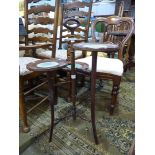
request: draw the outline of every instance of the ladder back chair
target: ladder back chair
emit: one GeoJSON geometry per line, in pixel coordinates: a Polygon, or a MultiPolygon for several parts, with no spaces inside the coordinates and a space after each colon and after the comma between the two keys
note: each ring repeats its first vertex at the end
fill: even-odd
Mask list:
{"type": "MultiPolygon", "coordinates": [[[[86,76],[90,76],[91,78],[91,91],[90,95],[91,99],[91,115],[92,125],[94,137],[96,144],[98,144],[97,133],[96,135],[95,116],[95,104],[96,82],[96,78],[106,80],[112,80],[113,84],[111,95],[110,114],[112,115],[117,102],[117,97],[123,72],[123,53],[124,47],[126,43],[130,38],[133,33],[134,27],[134,23],[132,18],[127,17],[109,16],[111,17],[103,18],[105,17],[98,18],[93,22],[92,27],[92,42],[88,42],[80,43],[73,44],[72,49],[71,63],[73,64],[72,67],[72,76],[76,74],[81,73],[85,75],[86,76]],[[99,43],[97,40],[95,34],[96,29],[95,28],[97,23],[100,23],[98,22],[103,22],[105,26],[104,25],[104,30],[103,35],[99,43]],[[76,50],[90,51],[92,52],[92,56],[87,57],[75,60],[74,55],[74,51],[76,50]],[[121,24],[123,24],[126,23],[126,28],[129,28],[124,32],[123,33],[121,29],[121,32],[123,34],[121,38],[113,37],[111,32],[110,34],[110,32],[114,30],[118,32],[120,30],[121,24]],[[81,70],[81,72],[79,68],[75,73],[75,62],[83,62],[89,64],[89,66],[88,70],[81,70]],[[98,52],[102,52],[109,53],[118,52],[117,58],[108,58],[96,56],[98,52]],[[115,29],[112,28],[114,27],[115,29]]],[[[75,79],[76,78],[72,79],[72,83],[74,83],[75,79]]],[[[74,91],[75,87],[73,84],[72,88],[74,91]]],[[[75,95],[74,93],[73,96],[75,95]]]]}
{"type": "Polygon", "coordinates": [[[25,38],[25,44],[20,44],[19,49],[19,51],[24,50],[25,50],[25,55],[20,57],[19,58],[19,72],[20,88],[20,92],[19,96],[20,100],[20,114],[23,121],[23,131],[27,133],[30,129],[30,128],[27,121],[27,113],[34,109],[37,105],[39,105],[48,98],[47,97],[47,96],[44,98],[38,103],[28,111],[26,111],[25,98],[25,96],[35,90],[47,82],[43,81],[37,85],[34,86],[29,88],[31,89],[25,92],[25,84],[29,83],[30,80],[38,78],[39,76],[44,74],[42,74],[37,72],[29,71],[26,66],[30,63],[39,60],[38,58],[35,58],[36,54],[35,52],[39,49],[39,51],[47,49],[49,49],[52,51],[52,55],[53,59],[55,57],[56,41],[57,30],[58,16],[59,0],[55,0],[55,6],[51,6],[51,2],[47,1],[47,4],[45,1],[39,0],[24,0],[24,11],[25,27],[27,34],[25,38]]]}
{"type": "MultiPolygon", "coordinates": [[[[70,41],[70,40],[74,40],[74,42],[88,41],[88,33],[90,24],[90,20],[92,7],[92,0],[89,2],[82,2],[78,1],[64,4],[61,5],[60,25],[58,28],[58,35],[57,39],[58,39],[57,43],[59,47],[56,51],[56,58],[65,59],[63,60],[68,60],[70,55],[69,54],[69,48],[67,48],[70,41]],[[67,24],[73,25],[72,30],[67,27],[66,28],[67,24]],[[62,48],[64,44],[67,46],[66,48],[62,48]],[[77,22],[73,20],[75,19],[78,21],[78,25],[77,26],[77,22]]],[[[43,53],[39,55],[45,58],[50,58],[51,56],[51,51],[46,51],[46,53],[43,53]]],[[[76,58],[78,58],[82,56],[82,52],[81,51],[77,51],[76,54],[76,58]]]]}

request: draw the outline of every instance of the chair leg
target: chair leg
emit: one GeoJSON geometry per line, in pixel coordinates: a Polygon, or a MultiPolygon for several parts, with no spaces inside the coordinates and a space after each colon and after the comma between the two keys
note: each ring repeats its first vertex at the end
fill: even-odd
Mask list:
{"type": "Polygon", "coordinates": [[[112,96],[110,108],[110,115],[113,115],[114,109],[116,105],[118,92],[119,90],[119,86],[121,81],[121,77],[119,76],[114,76],[113,79],[113,84],[112,95],[111,93],[112,96]]]}
{"type": "Polygon", "coordinates": [[[23,88],[24,84],[23,80],[20,79],[20,87],[19,102],[20,113],[23,123],[23,131],[26,133],[30,131],[29,124],[28,126],[27,119],[27,115],[25,105],[24,99],[24,95],[23,88]]]}
{"type": "Polygon", "coordinates": [[[73,106],[73,120],[76,120],[76,93],[77,95],[76,88],[76,78],[77,80],[75,69],[75,61],[74,57],[75,59],[75,54],[73,50],[74,49],[71,49],[72,53],[71,51],[71,90],[72,94],[71,98],[73,106]]]}
{"type": "Polygon", "coordinates": [[[54,107],[53,103],[50,103],[51,107],[51,122],[50,133],[49,142],[53,141],[52,140],[53,135],[54,121],[54,107]]]}
{"type": "MultiPolygon", "coordinates": [[[[53,90],[54,95],[53,93],[54,99],[54,105],[57,105],[58,101],[58,91],[57,86],[54,86],[54,92],[53,90]]],[[[57,78],[55,74],[55,77],[53,79],[53,83],[56,84],[57,82],[57,78]]]]}

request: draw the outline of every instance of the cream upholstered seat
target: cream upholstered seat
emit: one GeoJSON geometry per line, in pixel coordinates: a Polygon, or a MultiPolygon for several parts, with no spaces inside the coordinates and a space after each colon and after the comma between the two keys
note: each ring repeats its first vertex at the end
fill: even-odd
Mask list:
{"type": "Polygon", "coordinates": [[[32,73],[32,71],[29,71],[26,67],[28,63],[38,61],[36,60],[40,60],[39,59],[31,57],[19,57],[19,61],[20,71],[20,76],[22,76],[32,73]]]}
{"type": "MultiPolygon", "coordinates": [[[[122,76],[123,72],[123,62],[121,60],[117,59],[110,59],[112,58],[99,57],[98,55],[97,60],[97,72],[106,73],[112,74],[115,75],[122,76]]],[[[80,58],[82,59],[77,59],[76,62],[80,62],[87,63],[89,66],[88,70],[91,71],[92,69],[92,56],[88,56],[90,57],[80,58]]]]}
{"type": "MultiPolygon", "coordinates": [[[[36,53],[39,57],[43,57],[49,59],[52,57],[52,51],[48,50],[39,50],[39,48],[36,52],[36,53]]],[[[56,52],[56,58],[63,59],[63,60],[67,60],[67,50],[63,49],[57,49],[56,52]]],[[[82,51],[77,50],[75,53],[75,58],[77,58],[81,56],[82,55],[82,51]]]]}

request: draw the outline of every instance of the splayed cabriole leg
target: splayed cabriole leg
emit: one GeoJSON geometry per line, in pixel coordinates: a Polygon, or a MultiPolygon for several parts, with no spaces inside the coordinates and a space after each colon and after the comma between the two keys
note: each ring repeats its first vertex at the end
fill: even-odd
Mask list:
{"type": "Polygon", "coordinates": [[[76,120],[76,77],[75,66],[74,51],[75,50],[71,49],[71,83],[72,91],[72,95],[71,99],[73,104],[73,120],[76,120]]]}
{"type": "Polygon", "coordinates": [[[114,76],[113,79],[113,84],[112,95],[111,93],[112,97],[110,108],[110,115],[112,115],[114,111],[115,105],[116,107],[117,100],[117,96],[119,92],[119,88],[121,80],[121,77],[119,76],[114,76]]]}
{"type": "Polygon", "coordinates": [[[91,117],[93,132],[95,143],[98,144],[98,140],[96,130],[95,115],[95,109],[96,111],[95,106],[95,102],[96,86],[96,74],[97,58],[97,52],[92,52],[92,65],[91,80],[91,117]]]}
{"type": "MultiPolygon", "coordinates": [[[[67,90],[68,88],[68,97],[67,98],[68,102],[72,102],[72,90],[71,92],[72,87],[71,82],[70,82],[66,85],[68,86],[67,90]]],[[[71,73],[69,72],[67,72],[67,81],[72,81],[71,80],[71,73]]]]}
{"type": "Polygon", "coordinates": [[[22,79],[20,77],[20,85],[19,83],[20,88],[19,91],[20,89],[19,99],[19,103],[20,113],[23,123],[23,131],[26,133],[30,131],[29,124],[28,126],[27,119],[27,115],[25,105],[24,94],[23,90],[24,86],[24,83],[22,79]]]}
{"type": "Polygon", "coordinates": [[[47,72],[48,83],[49,93],[49,102],[51,109],[51,120],[50,135],[49,142],[51,142],[53,134],[54,122],[54,104],[57,104],[55,102],[57,101],[54,90],[55,90],[54,86],[56,78],[56,73],[54,72],[47,72]]]}

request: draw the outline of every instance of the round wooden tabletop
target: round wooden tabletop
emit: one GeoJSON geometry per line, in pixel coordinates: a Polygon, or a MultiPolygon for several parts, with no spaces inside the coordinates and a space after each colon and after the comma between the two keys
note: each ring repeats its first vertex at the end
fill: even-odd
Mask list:
{"type": "Polygon", "coordinates": [[[68,62],[64,60],[58,59],[42,59],[44,60],[39,60],[28,64],[27,67],[28,70],[32,71],[43,72],[54,71],[59,69],[63,69],[62,68],[67,66],[68,64],[68,62]]]}
{"type": "Polygon", "coordinates": [[[115,52],[119,49],[119,45],[118,44],[110,43],[94,43],[90,42],[89,44],[89,42],[87,43],[83,42],[85,43],[79,43],[73,44],[73,48],[76,50],[81,50],[85,51],[98,52],[98,51],[100,52],[104,51],[103,52],[111,53],[109,52],[115,52]]]}
{"type": "MultiPolygon", "coordinates": [[[[76,62],[75,60],[75,70],[78,70],[76,71],[81,70],[87,71],[89,67],[90,66],[86,63],[80,62],[76,62]]],[[[68,65],[64,68],[63,69],[67,71],[71,70],[71,64],[68,65]]]]}

